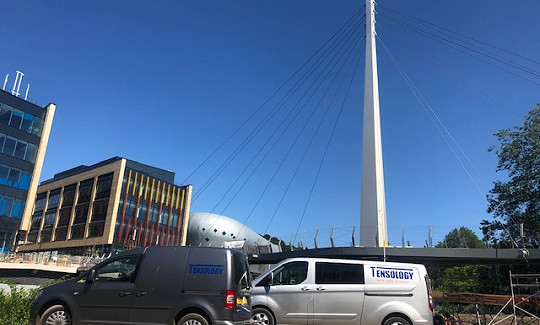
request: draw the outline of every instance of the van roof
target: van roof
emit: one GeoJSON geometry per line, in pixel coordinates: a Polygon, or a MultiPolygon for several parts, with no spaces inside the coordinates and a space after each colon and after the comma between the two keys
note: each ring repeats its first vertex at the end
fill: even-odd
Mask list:
{"type": "MultiPolygon", "coordinates": [[[[242,251],[241,250],[226,248],[214,247],[192,246],[152,246],[152,249],[172,248],[173,247],[180,248],[178,247],[200,250],[225,250],[233,252],[237,252],[242,253],[242,251]]],[[[145,254],[148,248],[151,248],[149,247],[138,247],[131,249],[119,253],[115,256],[120,256],[138,254],[145,254]]]]}
{"type": "Polygon", "coordinates": [[[305,257],[297,257],[293,258],[289,258],[282,261],[280,263],[287,261],[308,261],[312,260],[320,262],[349,262],[366,264],[375,265],[398,266],[402,266],[416,267],[420,266],[424,267],[424,265],[420,264],[409,263],[393,262],[387,262],[367,260],[349,259],[339,259],[327,258],[305,257]]]}

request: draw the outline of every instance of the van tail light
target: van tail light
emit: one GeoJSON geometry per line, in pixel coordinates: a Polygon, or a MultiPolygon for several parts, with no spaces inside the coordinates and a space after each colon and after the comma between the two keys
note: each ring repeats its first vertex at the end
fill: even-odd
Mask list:
{"type": "Polygon", "coordinates": [[[226,291],[225,304],[225,308],[228,309],[234,309],[235,307],[235,291],[233,290],[228,290],[226,291]]]}
{"type": "Polygon", "coordinates": [[[428,301],[428,305],[431,311],[433,312],[433,305],[432,290],[429,277],[426,273],[425,278],[425,280],[426,284],[428,301]]]}

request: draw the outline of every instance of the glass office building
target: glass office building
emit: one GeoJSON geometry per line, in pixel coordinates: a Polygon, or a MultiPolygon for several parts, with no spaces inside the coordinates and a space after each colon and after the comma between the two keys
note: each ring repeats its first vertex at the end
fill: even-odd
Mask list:
{"type": "Polygon", "coordinates": [[[26,203],[29,197],[34,198],[38,184],[56,105],[50,104],[45,107],[41,107],[13,95],[0,89],[0,252],[8,252],[12,250],[17,232],[21,225],[24,213],[30,213],[26,209],[26,203]]]}
{"type": "Polygon", "coordinates": [[[19,252],[54,251],[63,254],[73,254],[80,255],[92,252],[102,254],[138,246],[151,246],[186,245],[192,185],[178,186],[174,185],[174,173],[119,157],[115,157],[90,166],[80,166],[55,175],[53,179],[45,181],[38,187],[28,228],[24,229],[27,233],[25,243],[17,248],[19,252]]]}

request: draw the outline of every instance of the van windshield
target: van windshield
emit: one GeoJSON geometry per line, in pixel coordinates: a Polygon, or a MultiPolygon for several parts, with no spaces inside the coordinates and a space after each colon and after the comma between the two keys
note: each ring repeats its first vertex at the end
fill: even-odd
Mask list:
{"type": "Polygon", "coordinates": [[[249,289],[251,286],[251,278],[247,261],[245,255],[237,253],[238,254],[233,254],[234,274],[235,283],[242,289],[249,289]]]}

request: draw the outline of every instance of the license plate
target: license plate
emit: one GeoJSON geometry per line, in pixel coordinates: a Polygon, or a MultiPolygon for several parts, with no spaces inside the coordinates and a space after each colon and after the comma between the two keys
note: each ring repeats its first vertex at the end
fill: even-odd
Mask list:
{"type": "Polygon", "coordinates": [[[247,305],[248,303],[248,299],[247,301],[246,297],[237,297],[236,302],[237,305],[247,305]]]}

